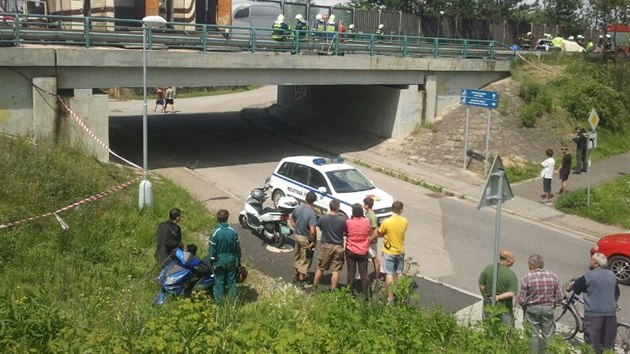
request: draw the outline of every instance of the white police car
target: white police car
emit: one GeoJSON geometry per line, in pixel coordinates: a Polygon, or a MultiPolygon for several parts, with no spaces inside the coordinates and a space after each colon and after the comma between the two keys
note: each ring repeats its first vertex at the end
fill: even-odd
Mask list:
{"type": "Polygon", "coordinates": [[[318,196],[315,205],[323,214],[328,211],[330,201],[336,198],[340,203],[340,212],[349,218],[352,214],[352,204],[357,203],[363,205],[364,197],[372,197],[374,201],[373,209],[380,223],[382,219],[390,216],[393,197],[387,193],[375,187],[367,177],[355,168],[343,162],[342,158],[328,159],[317,156],[295,156],[282,159],[276,167],[270,179],[270,191],[272,191],[272,199],[275,205],[282,196],[292,196],[304,203],[307,192],[312,191],[318,196]]]}

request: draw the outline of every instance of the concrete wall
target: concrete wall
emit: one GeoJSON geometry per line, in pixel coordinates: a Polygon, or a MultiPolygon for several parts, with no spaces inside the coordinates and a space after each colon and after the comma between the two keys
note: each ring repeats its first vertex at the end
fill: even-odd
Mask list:
{"type": "Polygon", "coordinates": [[[30,80],[26,79],[13,70],[4,69],[0,68],[0,87],[4,88],[0,97],[0,132],[14,136],[20,136],[24,135],[33,137],[34,128],[33,115],[33,89],[30,80]]]}
{"type": "MultiPolygon", "coordinates": [[[[81,128],[71,115],[59,102],[57,98],[57,82],[55,77],[36,77],[30,78],[15,71],[0,68],[0,87],[7,88],[0,97],[0,133],[15,136],[25,137],[35,141],[48,140],[57,141],[61,140],[83,145],[86,150],[102,161],[108,161],[109,154],[88,132],[81,128]]],[[[65,103],[85,124],[95,137],[108,145],[108,117],[109,113],[107,96],[103,94],[94,94],[92,89],[78,89],[72,91],[74,96],[62,98],[65,103]]]]}

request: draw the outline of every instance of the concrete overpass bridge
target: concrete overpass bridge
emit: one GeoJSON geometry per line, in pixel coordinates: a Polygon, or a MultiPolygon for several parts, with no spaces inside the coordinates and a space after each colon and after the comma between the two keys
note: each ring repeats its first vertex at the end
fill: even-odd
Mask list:
{"type": "MultiPolygon", "coordinates": [[[[147,86],[194,86],[278,85],[278,105],[293,110],[300,115],[361,128],[367,132],[385,137],[401,137],[407,135],[420,123],[432,121],[450,106],[458,103],[461,88],[479,88],[509,75],[510,60],[493,60],[494,56],[466,56],[467,43],[463,39],[464,58],[460,47],[444,44],[440,50],[457,52],[457,56],[435,56],[438,41],[434,40],[428,55],[408,55],[422,50],[423,46],[406,46],[410,39],[404,38],[403,56],[393,40],[381,45],[381,55],[372,35],[365,51],[351,49],[361,43],[337,43],[334,53],[321,54],[303,44],[301,52],[293,48],[294,42],[283,47],[267,40],[273,50],[207,50],[207,41],[201,40],[204,49],[177,47],[177,36],[160,34],[151,39],[151,50],[147,50],[147,86]]],[[[143,60],[142,41],[139,48],[94,45],[78,45],[71,39],[59,40],[53,41],[16,42],[14,46],[0,48],[0,84],[6,94],[0,95],[0,131],[6,134],[58,139],[80,140],[103,161],[109,159],[93,141],[74,129],[64,105],[81,117],[99,139],[108,144],[108,117],[107,96],[99,89],[118,87],[142,87],[143,60]]],[[[265,49],[265,40],[261,39],[254,46],[265,49]]],[[[40,36],[46,33],[38,30],[30,34],[40,36]]],[[[217,40],[235,41],[234,37],[217,40]]],[[[20,38],[29,37],[23,33],[20,38]]]]}

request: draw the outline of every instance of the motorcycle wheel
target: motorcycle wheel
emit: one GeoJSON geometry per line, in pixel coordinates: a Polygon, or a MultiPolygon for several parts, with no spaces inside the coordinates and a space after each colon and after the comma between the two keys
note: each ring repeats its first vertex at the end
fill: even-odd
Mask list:
{"type": "Polygon", "coordinates": [[[275,231],[274,234],[274,239],[271,245],[277,248],[282,248],[285,242],[285,236],[281,233],[277,231],[275,231]]]}
{"type": "Polygon", "coordinates": [[[241,227],[245,229],[249,229],[249,227],[247,223],[247,217],[244,215],[239,215],[239,216],[238,220],[241,227]]]}

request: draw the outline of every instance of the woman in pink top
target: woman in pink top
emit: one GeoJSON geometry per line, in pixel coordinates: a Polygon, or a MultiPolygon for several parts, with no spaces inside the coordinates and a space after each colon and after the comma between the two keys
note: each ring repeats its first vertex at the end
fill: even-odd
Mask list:
{"type": "Polygon", "coordinates": [[[347,283],[351,288],[354,281],[357,266],[358,266],[361,285],[361,293],[367,295],[368,280],[367,275],[368,259],[368,255],[370,244],[369,237],[372,230],[371,225],[369,220],[363,216],[363,206],[357,203],[352,206],[352,218],[346,221],[347,227],[346,257],[347,267],[347,283]]]}

